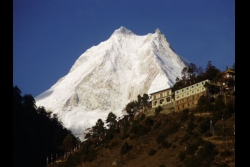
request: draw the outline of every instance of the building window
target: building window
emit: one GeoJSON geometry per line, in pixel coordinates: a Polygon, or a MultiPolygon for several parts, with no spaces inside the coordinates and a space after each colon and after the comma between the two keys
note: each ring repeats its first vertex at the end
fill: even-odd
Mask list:
{"type": "Polygon", "coordinates": [[[194,87],[192,84],[191,88],[193,89],[194,87]]]}
{"type": "Polygon", "coordinates": [[[170,97],[167,97],[166,100],[168,103],[170,101],[170,97]]]}
{"type": "Polygon", "coordinates": [[[176,91],[176,94],[178,94],[178,91],[176,91]]]}
{"type": "Polygon", "coordinates": [[[204,81],[202,81],[202,85],[204,85],[204,81]]]}
{"type": "Polygon", "coordinates": [[[190,89],[188,88],[187,86],[186,90],[190,89]]]}
{"type": "Polygon", "coordinates": [[[196,85],[197,86],[199,86],[198,82],[196,85]]]}
{"type": "Polygon", "coordinates": [[[162,104],[164,100],[165,99],[161,99],[160,102],[160,104],[162,104]]]}
{"type": "Polygon", "coordinates": [[[182,92],[184,92],[184,89],[182,89],[182,92]]]}

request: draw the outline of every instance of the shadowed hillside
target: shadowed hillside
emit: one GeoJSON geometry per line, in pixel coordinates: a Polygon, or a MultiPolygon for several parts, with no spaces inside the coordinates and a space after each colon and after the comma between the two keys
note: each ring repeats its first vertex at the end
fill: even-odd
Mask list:
{"type": "MultiPolygon", "coordinates": [[[[213,105],[212,110],[204,112],[200,112],[196,109],[190,110],[186,109],[179,112],[169,112],[160,108],[155,110],[151,109],[139,115],[136,118],[128,120],[125,116],[121,121],[120,128],[108,129],[104,136],[100,135],[89,135],[90,138],[81,144],[81,149],[73,153],[65,159],[62,158],[60,163],[51,164],[50,166],[67,167],[71,166],[82,167],[105,167],[109,166],[130,167],[174,167],[215,166],[226,166],[230,167],[235,166],[235,134],[234,130],[235,122],[235,117],[234,110],[228,105],[219,107],[219,98],[213,105]],[[154,116],[151,112],[155,112],[154,116]]],[[[98,129],[96,126],[91,129],[98,129]]]]}

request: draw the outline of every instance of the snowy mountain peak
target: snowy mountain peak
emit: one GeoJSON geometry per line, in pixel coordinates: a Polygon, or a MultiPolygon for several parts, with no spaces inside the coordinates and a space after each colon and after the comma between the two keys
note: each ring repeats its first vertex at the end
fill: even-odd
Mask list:
{"type": "Polygon", "coordinates": [[[113,34],[111,35],[130,35],[135,34],[130,30],[129,30],[123,26],[122,25],[119,29],[115,30],[113,34]]]}
{"type": "Polygon", "coordinates": [[[160,34],[161,34],[161,32],[159,28],[158,27],[155,31],[155,33],[160,34]]]}
{"type": "Polygon", "coordinates": [[[161,40],[165,40],[163,41],[168,43],[168,45],[170,45],[167,40],[164,34],[163,35],[158,27],[155,31],[155,35],[161,40]]]}
{"type": "Polygon", "coordinates": [[[65,127],[82,140],[86,129],[94,125],[99,118],[105,121],[109,112],[113,112],[118,117],[122,116],[124,109],[129,102],[136,100],[138,95],[148,94],[171,87],[175,82],[176,77],[181,77],[181,72],[185,65],[181,58],[172,50],[164,35],[157,28],[154,34],[150,33],[143,36],[136,35],[131,31],[122,26],[114,32],[110,38],[96,46],[91,47],[78,58],[73,65],[68,74],[59,79],[52,87],[39,95],[35,98],[37,106],[44,106],[46,110],[56,114],[65,127]]]}

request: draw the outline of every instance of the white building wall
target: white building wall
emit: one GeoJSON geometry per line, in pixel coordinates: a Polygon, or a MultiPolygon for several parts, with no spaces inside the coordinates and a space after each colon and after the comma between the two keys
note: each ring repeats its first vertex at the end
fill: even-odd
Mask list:
{"type": "Polygon", "coordinates": [[[179,100],[195,94],[196,94],[206,91],[206,88],[204,86],[206,82],[207,82],[211,83],[210,82],[209,80],[205,80],[200,82],[199,82],[189,86],[183,88],[175,91],[175,100],[179,100]]]}

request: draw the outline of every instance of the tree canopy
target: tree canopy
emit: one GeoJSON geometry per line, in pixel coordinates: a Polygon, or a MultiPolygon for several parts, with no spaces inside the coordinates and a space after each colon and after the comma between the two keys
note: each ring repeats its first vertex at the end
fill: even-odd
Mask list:
{"type": "Polygon", "coordinates": [[[56,155],[62,155],[66,148],[66,144],[69,140],[69,134],[73,140],[77,140],[71,133],[69,130],[65,129],[61,123],[58,120],[57,116],[51,117],[44,107],[36,107],[36,102],[32,95],[29,94],[21,95],[21,90],[17,86],[13,86],[13,166],[17,167],[24,166],[29,166],[42,167],[46,166],[46,160],[48,156],[52,157],[56,155]],[[64,148],[61,146],[64,145],[64,148]]]}

